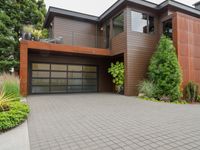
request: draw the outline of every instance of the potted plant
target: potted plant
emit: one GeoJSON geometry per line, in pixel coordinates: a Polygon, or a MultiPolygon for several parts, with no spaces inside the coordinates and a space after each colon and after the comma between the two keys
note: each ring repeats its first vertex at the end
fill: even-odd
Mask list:
{"type": "Polygon", "coordinates": [[[26,40],[31,40],[32,38],[33,26],[31,25],[26,25],[24,26],[23,27],[23,34],[22,38],[26,40]]]}
{"type": "Polygon", "coordinates": [[[34,40],[39,41],[42,36],[42,30],[40,30],[34,29],[32,32],[32,34],[34,38],[34,40]]]}
{"type": "Polygon", "coordinates": [[[117,93],[122,94],[123,94],[124,90],[124,63],[122,62],[116,62],[116,64],[112,63],[111,62],[111,66],[108,70],[108,74],[109,73],[112,75],[113,79],[114,80],[112,80],[115,85],[115,89],[117,93]]]}

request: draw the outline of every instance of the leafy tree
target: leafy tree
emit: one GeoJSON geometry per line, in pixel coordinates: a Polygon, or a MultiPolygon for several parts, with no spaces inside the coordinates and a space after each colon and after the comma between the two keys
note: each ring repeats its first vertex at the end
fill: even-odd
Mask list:
{"type": "Polygon", "coordinates": [[[0,31],[1,29],[0,38],[0,42],[1,40],[0,47],[0,55],[1,53],[0,61],[1,69],[0,67],[0,72],[4,71],[8,71],[11,68],[16,66],[16,64],[19,64],[19,39],[22,35],[22,32],[21,32],[23,25],[27,24],[31,24],[35,26],[35,28],[39,30],[43,28],[42,27],[45,17],[46,11],[44,0],[0,0],[0,31]]]}
{"type": "Polygon", "coordinates": [[[175,50],[175,49],[171,40],[165,36],[162,36],[159,42],[157,49],[150,62],[149,71],[149,79],[155,83],[156,87],[156,98],[162,99],[162,97],[167,97],[172,101],[178,100],[181,97],[180,86],[182,79],[181,71],[180,68],[175,50]]]}
{"type": "Polygon", "coordinates": [[[0,72],[4,72],[8,71],[11,67],[15,67],[18,63],[16,62],[14,57],[15,55],[15,47],[16,43],[14,37],[16,36],[13,30],[12,31],[13,27],[12,22],[8,16],[4,13],[0,13],[0,47],[0,72]]]}

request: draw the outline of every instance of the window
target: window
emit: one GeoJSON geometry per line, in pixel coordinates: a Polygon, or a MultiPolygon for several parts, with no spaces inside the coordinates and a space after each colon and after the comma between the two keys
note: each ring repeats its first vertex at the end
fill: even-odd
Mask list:
{"type": "Polygon", "coordinates": [[[105,42],[106,46],[105,44],[106,48],[109,48],[110,46],[110,24],[109,20],[106,24],[105,31],[106,32],[105,35],[106,36],[105,38],[106,40],[105,42]]]}
{"type": "Polygon", "coordinates": [[[163,23],[163,34],[172,39],[173,37],[173,31],[172,24],[172,20],[171,19],[164,22],[163,23]]]}
{"type": "Polygon", "coordinates": [[[154,17],[148,15],[144,13],[141,13],[133,11],[131,13],[132,30],[132,31],[144,33],[153,33],[154,31],[154,17]]]}
{"type": "Polygon", "coordinates": [[[113,36],[115,36],[124,31],[124,13],[119,14],[118,16],[114,17],[113,22],[113,36]]]}

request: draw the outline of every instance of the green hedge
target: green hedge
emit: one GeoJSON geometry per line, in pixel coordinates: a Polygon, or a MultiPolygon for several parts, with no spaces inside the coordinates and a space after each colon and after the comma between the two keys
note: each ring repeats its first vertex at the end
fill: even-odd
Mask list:
{"type": "Polygon", "coordinates": [[[10,111],[0,112],[0,132],[2,132],[12,128],[15,127],[20,124],[24,121],[25,121],[28,115],[29,111],[29,106],[27,104],[20,102],[12,102],[8,105],[10,105],[10,110],[8,110],[10,111]]]}

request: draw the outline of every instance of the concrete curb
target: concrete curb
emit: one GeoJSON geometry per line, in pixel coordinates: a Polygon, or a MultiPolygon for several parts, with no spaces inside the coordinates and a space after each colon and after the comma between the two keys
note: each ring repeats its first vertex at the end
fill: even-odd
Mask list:
{"type": "MultiPolygon", "coordinates": [[[[4,133],[0,134],[0,150],[15,150],[13,149],[20,150],[30,150],[29,136],[28,133],[28,125],[26,120],[24,123],[19,126],[4,133]]],[[[23,98],[22,102],[26,102],[26,98],[23,98]]]]}

